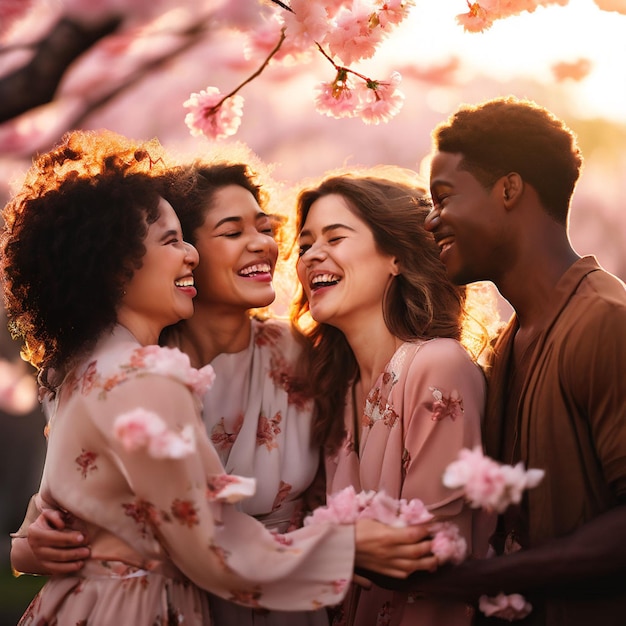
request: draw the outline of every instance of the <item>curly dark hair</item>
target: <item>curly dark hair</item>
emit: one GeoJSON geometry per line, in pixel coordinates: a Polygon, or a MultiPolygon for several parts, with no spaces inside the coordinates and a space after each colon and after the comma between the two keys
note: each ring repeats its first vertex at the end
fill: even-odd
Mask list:
{"type": "MultiPolygon", "coordinates": [[[[297,200],[297,231],[302,229],[312,204],[318,199],[329,194],[337,194],[343,197],[352,211],[370,227],[380,253],[394,256],[398,259],[400,272],[390,284],[383,301],[383,314],[388,329],[395,336],[405,341],[442,337],[460,339],[466,288],[456,286],[451,282],[439,257],[439,249],[431,234],[424,229],[424,221],[431,208],[425,186],[416,174],[399,168],[373,169],[371,176],[364,173],[348,173],[326,178],[318,186],[303,190],[297,200]]],[[[350,383],[357,373],[357,361],[343,333],[331,325],[313,322],[303,329],[310,340],[310,393],[314,396],[318,410],[317,422],[314,427],[314,442],[331,450],[339,445],[343,432],[343,416],[346,394],[350,383]]],[[[291,318],[294,324],[302,326],[310,307],[303,290],[291,309],[291,318]]]]}
{"type": "Polygon", "coordinates": [[[64,371],[93,345],[105,330],[110,329],[116,322],[116,311],[126,284],[141,265],[145,252],[144,241],[149,225],[157,220],[160,196],[152,178],[153,170],[163,165],[158,142],[137,143],[109,131],[77,131],[66,134],[57,147],[35,159],[20,189],[3,209],[4,229],[0,238],[1,270],[5,307],[12,337],[23,340],[23,356],[39,370],[42,384],[54,387],[47,378],[50,370],[64,371]]]}
{"type": "Polygon", "coordinates": [[[531,101],[507,96],[490,100],[478,105],[464,105],[446,121],[434,128],[432,135],[434,148],[441,152],[460,153],[464,156],[459,166],[473,175],[488,189],[501,177],[515,171],[537,191],[546,212],[560,224],[566,224],[571,198],[581,170],[582,158],[574,133],[564,123],[546,109],[531,101]]]}

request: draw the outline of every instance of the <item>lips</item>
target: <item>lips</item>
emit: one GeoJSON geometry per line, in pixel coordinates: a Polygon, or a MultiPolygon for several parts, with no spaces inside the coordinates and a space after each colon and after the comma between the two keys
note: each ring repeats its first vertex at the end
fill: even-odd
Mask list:
{"type": "Polygon", "coordinates": [[[192,275],[188,275],[177,279],[174,282],[176,288],[180,290],[187,295],[193,298],[197,295],[197,291],[194,285],[194,279],[192,275]]]}
{"type": "Polygon", "coordinates": [[[454,243],[455,238],[452,233],[435,233],[435,240],[437,244],[440,248],[441,252],[445,251],[448,248],[454,243]]]}

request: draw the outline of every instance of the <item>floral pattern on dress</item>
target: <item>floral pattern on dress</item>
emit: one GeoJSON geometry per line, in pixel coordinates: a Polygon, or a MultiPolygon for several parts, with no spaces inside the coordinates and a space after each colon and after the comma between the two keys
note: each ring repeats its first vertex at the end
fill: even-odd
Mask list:
{"type": "Polygon", "coordinates": [[[106,376],[98,370],[98,360],[92,360],[78,377],[73,371],[68,378],[66,385],[72,393],[78,388],[81,394],[88,395],[95,389],[100,389],[99,399],[104,400],[108,392],[128,380],[133,375],[143,375],[153,373],[161,374],[180,381],[188,387],[196,396],[201,397],[213,383],[214,373],[210,365],[197,369],[191,366],[188,356],[176,348],[169,348],[156,345],[139,346],[131,352],[127,362],[120,364],[117,370],[106,376]]]}
{"type": "Polygon", "coordinates": [[[272,506],[272,511],[277,510],[287,498],[292,489],[292,485],[281,480],[280,482],[279,489],[272,506]]]}
{"type": "Polygon", "coordinates": [[[235,442],[243,424],[244,416],[243,414],[239,414],[234,426],[233,432],[229,432],[226,430],[224,417],[220,418],[219,422],[211,429],[210,437],[211,441],[216,448],[221,451],[226,451],[230,450],[235,442]]]}
{"type": "Polygon", "coordinates": [[[86,478],[89,472],[92,472],[98,469],[96,462],[98,455],[97,453],[88,451],[82,449],[81,453],[75,460],[78,466],[77,470],[80,472],[83,478],[86,478]]]}
{"type": "Polygon", "coordinates": [[[365,428],[372,428],[375,423],[381,420],[390,429],[394,427],[398,422],[399,416],[393,407],[386,402],[382,401],[381,388],[375,387],[368,395],[364,412],[362,416],[362,426],[365,428]]]}
{"type": "Polygon", "coordinates": [[[302,387],[298,382],[291,367],[286,359],[279,353],[273,353],[270,362],[270,367],[269,376],[276,386],[282,388],[287,394],[288,403],[303,409],[311,399],[303,392],[302,387]]]}
{"type": "Polygon", "coordinates": [[[270,324],[259,324],[254,328],[256,328],[254,340],[255,344],[259,346],[263,346],[267,345],[276,346],[282,335],[282,331],[280,327],[270,324]]]}
{"type": "Polygon", "coordinates": [[[281,432],[280,424],[282,420],[281,412],[277,412],[270,420],[263,413],[259,417],[257,431],[257,446],[260,447],[265,445],[268,451],[278,447],[276,440],[277,435],[281,432]]]}
{"type": "Polygon", "coordinates": [[[434,399],[432,410],[432,421],[440,421],[449,416],[453,421],[462,416],[464,411],[463,404],[463,400],[456,388],[447,396],[439,389],[435,387],[429,387],[434,399]]]}
{"type": "Polygon", "coordinates": [[[390,602],[385,602],[381,607],[377,615],[376,626],[390,626],[393,614],[393,609],[391,606],[390,602]]]}
{"type": "Polygon", "coordinates": [[[231,596],[228,600],[246,606],[257,608],[262,608],[259,601],[262,596],[262,593],[258,587],[245,590],[241,590],[231,591],[231,596]]]}
{"type": "Polygon", "coordinates": [[[175,499],[172,503],[171,508],[172,517],[181,524],[190,528],[199,524],[200,522],[198,514],[198,510],[194,503],[188,500],[175,499]]]}
{"type": "Polygon", "coordinates": [[[140,499],[132,503],[123,503],[122,506],[127,516],[133,519],[139,528],[142,537],[147,537],[149,534],[149,528],[158,527],[165,517],[165,521],[169,521],[169,515],[159,512],[152,503],[140,499]]]}

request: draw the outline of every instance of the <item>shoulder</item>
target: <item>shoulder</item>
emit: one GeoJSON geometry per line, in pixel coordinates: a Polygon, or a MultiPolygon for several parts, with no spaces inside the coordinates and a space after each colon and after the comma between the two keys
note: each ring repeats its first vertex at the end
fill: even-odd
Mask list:
{"type": "Polygon", "coordinates": [[[407,357],[406,376],[413,378],[419,376],[425,376],[430,379],[443,379],[452,381],[460,378],[481,386],[484,376],[482,370],[459,341],[449,338],[434,338],[419,344],[404,344],[409,346],[407,357]]]}
{"type": "Polygon", "coordinates": [[[613,337],[612,342],[617,343],[626,342],[626,334],[623,330],[626,326],[626,287],[623,282],[604,270],[599,270],[588,273],[562,311],[558,324],[554,329],[561,334],[567,334],[569,346],[573,346],[581,342],[586,343],[591,339],[604,340],[613,337]]]}
{"type": "Polygon", "coordinates": [[[469,353],[459,341],[451,338],[434,338],[417,345],[415,357],[419,359],[427,359],[431,362],[435,362],[461,364],[468,366],[477,367],[469,353]]]}
{"type": "Polygon", "coordinates": [[[211,365],[198,370],[191,366],[188,356],[176,348],[171,348],[154,345],[142,346],[132,342],[123,342],[104,346],[93,354],[74,374],[74,384],[85,393],[92,391],[107,392],[123,384],[149,376],[164,378],[181,383],[200,396],[211,386],[214,376],[211,365]]]}

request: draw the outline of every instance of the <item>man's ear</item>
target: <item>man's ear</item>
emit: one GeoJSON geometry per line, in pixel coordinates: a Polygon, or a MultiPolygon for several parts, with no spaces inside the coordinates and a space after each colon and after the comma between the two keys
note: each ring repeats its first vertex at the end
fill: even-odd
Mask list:
{"type": "Polygon", "coordinates": [[[517,172],[511,172],[503,177],[502,182],[502,186],[503,200],[506,206],[508,206],[515,202],[519,197],[523,189],[523,179],[517,172]]]}

